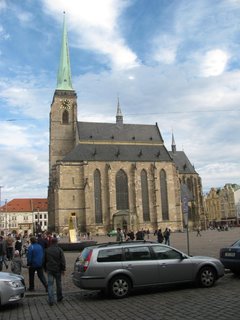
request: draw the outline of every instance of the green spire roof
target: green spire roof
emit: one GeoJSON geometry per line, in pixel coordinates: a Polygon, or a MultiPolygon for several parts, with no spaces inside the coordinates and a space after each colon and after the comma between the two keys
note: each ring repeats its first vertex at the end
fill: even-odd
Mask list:
{"type": "Polygon", "coordinates": [[[60,61],[57,80],[57,89],[60,90],[73,90],[72,85],[71,76],[71,72],[69,54],[68,44],[67,33],[65,17],[65,11],[64,13],[63,28],[62,43],[60,61]]]}

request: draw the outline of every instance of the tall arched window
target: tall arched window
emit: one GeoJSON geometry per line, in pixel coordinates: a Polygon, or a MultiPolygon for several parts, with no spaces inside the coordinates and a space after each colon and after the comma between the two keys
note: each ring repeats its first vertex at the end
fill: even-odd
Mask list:
{"type": "Polygon", "coordinates": [[[64,124],[68,124],[69,122],[69,112],[66,110],[64,110],[62,116],[62,123],[64,124]]]}
{"type": "Polygon", "coordinates": [[[116,202],[117,210],[124,210],[129,209],[128,189],[128,179],[126,174],[123,170],[119,170],[116,176],[116,202]]]}
{"type": "Polygon", "coordinates": [[[168,199],[168,194],[167,183],[167,179],[165,170],[162,169],[160,172],[160,192],[162,207],[162,216],[163,220],[169,220],[169,216],[168,199]]]}
{"type": "Polygon", "coordinates": [[[150,221],[149,203],[149,199],[148,186],[147,174],[146,170],[142,170],[141,173],[141,180],[142,198],[142,203],[143,217],[143,221],[150,221]]]}
{"type": "Polygon", "coordinates": [[[100,171],[96,169],[94,173],[94,188],[95,206],[95,219],[96,223],[102,223],[102,207],[101,190],[101,178],[100,171]]]}

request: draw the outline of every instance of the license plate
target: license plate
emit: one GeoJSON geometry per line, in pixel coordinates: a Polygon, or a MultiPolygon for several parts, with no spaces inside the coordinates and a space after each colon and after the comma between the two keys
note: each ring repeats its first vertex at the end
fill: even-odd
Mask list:
{"type": "Polygon", "coordinates": [[[225,256],[228,257],[235,257],[235,252],[225,252],[225,256]]]}

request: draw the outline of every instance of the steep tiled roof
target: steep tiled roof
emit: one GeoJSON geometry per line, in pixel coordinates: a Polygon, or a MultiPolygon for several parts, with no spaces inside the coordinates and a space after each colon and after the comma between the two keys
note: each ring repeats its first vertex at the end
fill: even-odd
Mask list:
{"type": "Polygon", "coordinates": [[[26,198],[22,199],[14,199],[8,202],[4,205],[0,207],[0,211],[5,212],[31,212],[40,210],[39,211],[39,212],[48,210],[48,200],[45,198],[26,198]]]}
{"type": "Polygon", "coordinates": [[[82,141],[88,140],[89,141],[98,141],[125,142],[129,141],[134,142],[148,142],[152,143],[156,142],[162,144],[163,142],[159,129],[157,125],[124,124],[120,125],[115,123],[98,123],[82,122],[78,122],[78,128],[79,140],[82,141]]]}
{"type": "Polygon", "coordinates": [[[163,145],[126,145],[115,145],[108,144],[110,145],[78,144],[62,161],[126,161],[139,162],[148,161],[152,162],[165,161],[172,161],[169,153],[163,145]]]}
{"type": "Polygon", "coordinates": [[[169,152],[180,174],[194,174],[198,173],[196,172],[194,167],[191,163],[186,155],[183,151],[177,151],[173,152],[171,151],[169,152]]]}

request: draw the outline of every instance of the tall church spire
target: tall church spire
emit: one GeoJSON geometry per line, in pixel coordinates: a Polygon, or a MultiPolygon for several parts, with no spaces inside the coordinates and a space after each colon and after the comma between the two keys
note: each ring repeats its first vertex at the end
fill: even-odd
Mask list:
{"type": "Polygon", "coordinates": [[[118,98],[117,110],[116,119],[116,123],[119,124],[123,124],[123,118],[121,110],[119,100],[119,96],[118,98]]]}
{"type": "Polygon", "coordinates": [[[65,12],[64,13],[63,26],[62,43],[60,61],[58,72],[57,83],[57,89],[60,90],[73,90],[72,86],[71,75],[70,61],[69,54],[68,42],[66,25],[65,12]]]}

